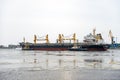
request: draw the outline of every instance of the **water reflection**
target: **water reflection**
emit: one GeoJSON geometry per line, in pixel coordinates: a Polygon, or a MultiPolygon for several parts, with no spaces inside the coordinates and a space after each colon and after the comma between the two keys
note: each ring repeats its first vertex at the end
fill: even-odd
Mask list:
{"type": "Polygon", "coordinates": [[[30,68],[39,70],[46,69],[73,69],[77,68],[94,69],[120,69],[120,53],[119,55],[120,50],[109,51],[101,52],[77,52],[61,51],[60,52],[54,51],[56,52],[48,51],[22,51],[18,50],[10,51],[3,50],[1,51],[0,52],[0,68],[12,68],[14,67],[19,68],[17,67],[24,68],[30,68]]]}
{"type": "Polygon", "coordinates": [[[93,68],[102,68],[102,66],[103,60],[101,59],[85,59],[84,62],[86,66],[89,66],[93,68]]]}
{"type": "MultiPolygon", "coordinates": [[[[115,68],[115,64],[116,65],[119,65],[120,68],[120,63],[120,62],[115,61],[112,59],[109,60],[111,61],[105,62],[105,60],[101,59],[82,59],[80,60],[76,59],[70,60],[72,59],[68,60],[62,59],[58,59],[54,60],[48,59],[41,61],[37,59],[33,59],[33,62],[27,61],[29,60],[24,60],[24,64],[26,64],[37,65],[33,67],[35,68],[36,67],[42,67],[42,69],[66,69],[75,68],[73,69],[78,68],[80,68],[93,69],[95,68],[96,69],[112,68],[115,68]]],[[[117,68],[119,67],[116,66],[116,67],[117,68]]],[[[26,66],[29,67],[31,66],[26,66]]]]}

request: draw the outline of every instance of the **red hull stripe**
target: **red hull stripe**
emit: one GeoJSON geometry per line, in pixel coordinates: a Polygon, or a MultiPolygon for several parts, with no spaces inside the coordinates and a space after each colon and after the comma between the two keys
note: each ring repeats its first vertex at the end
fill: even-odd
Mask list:
{"type": "Polygon", "coordinates": [[[33,50],[42,50],[45,51],[43,50],[48,51],[64,51],[69,49],[67,48],[36,48],[33,50]]]}

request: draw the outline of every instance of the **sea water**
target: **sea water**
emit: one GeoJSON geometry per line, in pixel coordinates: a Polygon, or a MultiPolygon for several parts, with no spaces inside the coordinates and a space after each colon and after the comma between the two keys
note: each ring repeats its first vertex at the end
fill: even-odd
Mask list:
{"type": "Polygon", "coordinates": [[[18,80],[16,79],[23,80],[46,80],[87,80],[119,80],[120,78],[120,50],[118,49],[109,49],[106,51],[38,51],[32,51],[34,50],[27,51],[19,49],[0,49],[0,80],[18,80]],[[36,76],[38,77],[33,77],[36,76]],[[30,76],[32,77],[29,77],[30,76]]]}

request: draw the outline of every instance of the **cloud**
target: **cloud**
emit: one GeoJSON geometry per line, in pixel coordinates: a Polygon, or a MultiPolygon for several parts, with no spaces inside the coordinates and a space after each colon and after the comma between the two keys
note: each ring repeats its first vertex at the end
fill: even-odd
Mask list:
{"type": "MultiPolygon", "coordinates": [[[[49,33],[50,35],[54,35],[57,36],[58,34],[59,33],[70,34],[74,32],[78,33],[80,37],[78,38],[83,39],[83,36],[87,34],[91,31],[93,30],[91,29],[95,27],[98,29],[98,33],[100,31],[107,35],[107,32],[106,32],[108,29],[112,29],[115,34],[118,34],[120,30],[116,29],[120,26],[119,22],[120,18],[120,12],[119,5],[120,1],[118,0],[91,0],[93,1],[87,0],[5,0],[1,0],[0,11],[0,36],[2,36],[2,43],[0,40],[0,44],[4,43],[8,44],[9,43],[16,43],[24,36],[30,37],[35,34],[44,34],[42,35],[49,33]]],[[[56,37],[51,36],[55,39],[56,37]]]]}

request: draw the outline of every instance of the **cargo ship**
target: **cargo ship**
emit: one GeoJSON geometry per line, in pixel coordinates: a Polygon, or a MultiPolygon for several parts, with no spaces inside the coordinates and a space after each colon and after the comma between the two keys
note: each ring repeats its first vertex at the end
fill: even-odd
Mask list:
{"type": "Polygon", "coordinates": [[[34,37],[34,43],[25,42],[25,38],[24,37],[24,41],[20,43],[20,45],[22,48],[22,50],[37,50],[52,51],[63,51],[67,50],[74,51],[106,51],[108,46],[106,46],[108,45],[103,43],[103,39],[101,35],[102,34],[95,34],[95,32],[94,30],[92,35],[91,32],[89,35],[85,36],[83,41],[82,43],[78,42],[78,39],[76,39],[76,35],[75,33],[71,36],[73,37],[66,37],[62,34],[59,34],[58,38],[56,43],[50,43],[48,38],[48,34],[44,37],[46,38],[40,38],[42,37],[38,38],[35,34],[34,37]],[[45,41],[45,43],[37,43],[37,41],[45,41]],[[69,43],[66,43],[63,41],[68,40],[69,40],[69,43]]]}
{"type": "Polygon", "coordinates": [[[48,34],[44,37],[46,38],[40,38],[42,37],[38,38],[35,34],[34,37],[34,43],[25,42],[25,37],[24,40],[21,44],[20,42],[20,46],[22,47],[22,50],[37,50],[52,51],[62,51],[67,50],[75,45],[73,44],[76,43],[76,34],[75,33],[71,36],[73,37],[68,38],[64,37],[64,35],[63,34],[59,34],[58,38],[56,43],[50,43],[48,38],[48,34]],[[67,43],[64,43],[64,40],[68,40],[71,42],[67,43]],[[37,41],[45,41],[45,43],[37,43],[37,41]]]}

